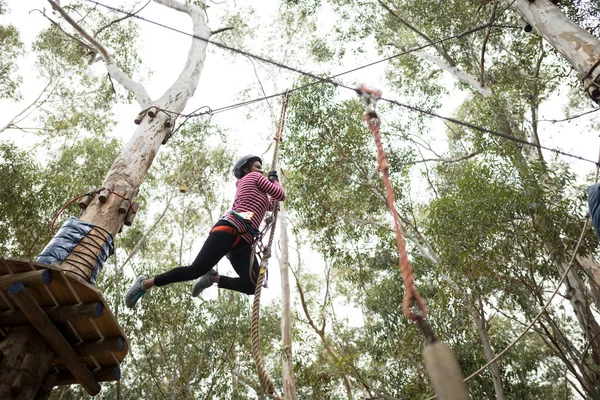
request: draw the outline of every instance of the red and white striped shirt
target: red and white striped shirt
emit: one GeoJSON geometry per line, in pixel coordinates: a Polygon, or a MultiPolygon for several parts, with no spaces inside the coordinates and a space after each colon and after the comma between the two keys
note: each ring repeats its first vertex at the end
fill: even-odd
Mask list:
{"type": "MultiPolygon", "coordinates": [[[[271,182],[265,176],[258,172],[250,172],[236,182],[237,189],[234,201],[231,210],[238,213],[249,212],[253,213],[250,223],[253,228],[258,231],[261,223],[267,210],[272,210],[274,200],[285,201],[285,191],[278,181],[271,182]]],[[[245,223],[236,216],[229,213],[224,217],[237,228],[239,232],[243,232],[248,231],[245,223]]],[[[246,233],[241,237],[248,242],[252,244],[253,238],[251,233],[246,233]]]]}

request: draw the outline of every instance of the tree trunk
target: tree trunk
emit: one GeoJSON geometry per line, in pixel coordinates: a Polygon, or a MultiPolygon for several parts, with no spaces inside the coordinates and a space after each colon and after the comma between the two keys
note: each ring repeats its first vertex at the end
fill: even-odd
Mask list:
{"type": "Polygon", "coordinates": [[[493,94],[492,90],[488,87],[483,86],[481,82],[479,82],[478,78],[463,71],[455,65],[451,65],[445,60],[423,51],[415,51],[413,54],[421,59],[436,65],[441,69],[453,75],[455,79],[469,85],[484,97],[488,97],[493,94]]]}
{"type": "Polygon", "coordinates": [[[588,286],[590,295],[596,307],[596,308],[600,309],[600,265],[596,259],[592,255],[588,254],[584,256],[577,256],[576,261],[583,269],[588,277],[587,281],[590,282],[588,286]]]}
{"type": "MultiPolygon", "coordinates": [[[[113,192],[133,200],[161,145],[171,134],[175,120],[166,113],[158,111],[153,118],[145,114],[129,143],[115,161],[104,179],[103,187],[111,187],[113,192]]],[[[196,89],[204,63],[207,43],[193,38],[185,66],[171,87],[156,101],[152,102],[143,86],[127,77],[116,65],[106,49],[81,27],[53,0],[48,0],[54,9],[95,48],[105,61],[108,71],[112,78],[134,94],[143,110],[153,105],[158,109],[167,110],[176,115],[181,113],[196,89]]],[[[34,374],[35,379],[26,386],[19,399],[32,399],[36,396],[41,383],[48,373],[54,356],[52,348],[31,328],[12,330],[0,344],[0,349],[4,356],[0,366],[0,398],[12,399],[11,387],[26,354],[33,353],[39,361],[37,365],[38,369],[34,374]]],[[[126,215],[117,211],[124,200],[116,194],[110,194],[105,204],[99,201],[99,196],[95,196],[80,218],[104,229],[114,237],[120,231],[126,215]]],[[[193,23],[193,34],[198,37],[209,38],[211,33],[204,19],[204,9],[198,5],[181,3],[175,0],[154,0],[158,3],[189,15],[193,23]]],[[[98,255],[92,250],[86,250],[90,259],[96,260],[98,255]]],[[[74,270],[65,264],[64,269],[74,270]]]]}
{"type": "Polygon", "coordinates": [[[280,266],[281,286],[281,302],[282,306],[281,317],[282,343],[283,350],[282,353],[282,370],[284,391],[284,400],[296,400],[296,395],[292,359],[292,335],[291,331],[292,323],[290,297],[289,270],[289,240],[287,230],[287,224],[286,215],[283,203],[280,203],[280,208],[279,215],[281,235],[281,248],[282,254],[280,266]]]}
{"type": "Polygon", "coordinates": [[[600,56],[600,40],[582,28],[570,19],[549,0],[504,0],[516,13],[532,27],[569,62],[578,73],[580,78],[583,82],[584,88],[597,104],[600,100],[600,66],[596,65],[600,56]]]}
{"type": "MultiPolygon", "coordinates": [[[[481,340],[484,351],[485,358],[488,362],[493,359],[496,355],[493,350],[491,345],[485,323],[485,314],[483,314],[483,307],[481,303],[481,298],[478,298],[478,307],[472,306],[471,312],[479,335],[481,340]]],[[[497,400],[506,400],[507,398],[503,389],[500,370],[496,361],[490,365],[490,370],[492,377],[497,400]]]]}
{"type": "MultiPolygon", "coordinates": [[[[583,334],[589,345],[593,361],[596,365],[600,366],[600,326],[591,310],[588,300],[586,287],[576,272],[580,266],[576,257],[573,261],[573,265],[567,274],[564,283],[567,289],[567,293],[565,297],[569,300],[581,329],[583,334]]],[[[541,232],[555,232],[554,240],[544,239],[544,247],[548,254],[552,256],[553,262],[557,269],[559,276],[563,275],[569,267],[569,263],[566,258],[566,254],[558,252],[554,243],[562,241],[558,235],[560,231],[550,219],[543,213],[536,212],[534,215],[534,220],[541,232]]],[[[513,163],[525,182],[530,179],[533,175],[532,169],[526,156],[520,153],[513,158],[513,163]]],[[[598,373],[593,373],[588,377],[596,383],[600,377],[598,373]]],[[[538,184],[530,190],[543,192],[538,184]]],[[[545,201],[542,200],[541,206],[546,207],[545,201]]],[[[515,127],[512,131],[519,132],[515,127]]],[[[543,195],[539,197],[543,200],[543,195]]]]}
{"type": "Polygon", "coordinates": [[[51,367],[54,356],[51,348],[37,332],[34,328],[20,327],[18,328],[12,328],[4,340],[0,342],[0,358],[2,358],[0,369],[0,399],[31,399],[35,398],[39,390],[51,367]],[[36,358],[36,370],[32,371],[32,375],[22,371],[23,362],[26,354],[34,354],[36,358]],[[13,391],[11,394],[11,387],[20,374],[24,379],[20,394],[13,397],[13,391]]]}
{"type": "MultiPolygon", "coordinates": [[[[600,340],[597,339],[600,337],[600,326],[596,320],[587,300],[585,286],[576,272],[577,265],[574,265],[568,272],[564,283],[567,289],[567,297],[570,302],[590,348],[593,361],[598,366],[600,366],[600,340]]],[[[564,258],[560,257],[555,262],[561,275],[565,273],[569,264],[564,258]]],[[[599,374],[595,373],[596,378],[595,381],[598,381],[599,374]]],[[[573,264],[577,264],[576,260],[573,264]]]]}

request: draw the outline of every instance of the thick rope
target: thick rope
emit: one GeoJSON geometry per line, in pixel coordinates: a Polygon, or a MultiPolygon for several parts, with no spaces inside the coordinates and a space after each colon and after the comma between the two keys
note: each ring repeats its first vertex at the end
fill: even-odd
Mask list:
{"type": "Polygon", "coordinates": [[[378,156],[378,163],[383,176],[386,192],[388,208],[394,220],[394,227],[396,235],[396,239],[399,258],[399,265],[403,278],[405,289],[405,294],[403,302],[403,310],[406,317],[412,321],[416,321],[425,319],[427,315],[427,307],[424,300],[420,295],[415,286],[413,269],[407,254],[401,228],[401,223],[398,212],[395,207],[395,199],[389,173],[389,163],[384,149],[382,144],[380,130],[380,120],[375,111],[374,105],[376,100],[381,96],[381,92],[377,92],[361,87],[357,92],[367,101],[368,105],[364,118],[374,138],[378,156]],[[413,313],[411,309],[415,302],[419,309],[420,313],[413,313]]]}
{"type": "MultiPolygon", "coordinates": [[[[257,279],[255,289],[255,295],[252,308],[251,337],[252,353],[256,365],[261,387],[266,395],[274,399],[281,399],[275,392],[274,384],[272,380],[265,369],[260,346],[260,298],[267,268],[269,259],[271,255],[271,249],[274,239],[275,230],[279,206],[279,202],[275,201],[273,207],[273,211],[268,244],[263,250],[257,279]]],[[[275,171],[277,167],[278,153],[279,144],[281,140],[285,119],[285,115],[290,91],[286,91],[282,99],[282,105],[280,117],[275,137],[274,136],[275,144],[271,167],[270,171],[275,171]]]]}

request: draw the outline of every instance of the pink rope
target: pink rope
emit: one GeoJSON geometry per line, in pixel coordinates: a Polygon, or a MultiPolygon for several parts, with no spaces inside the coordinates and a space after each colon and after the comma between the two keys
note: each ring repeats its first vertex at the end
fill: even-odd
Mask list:
{"type": "MultiPolygon", "coordinates": [[[[405,244],[402,233],[401,223],[398,212],[395,207],[395,198],[393,192],[393,188],[389,173],[389,163],[384,149],[382,144],[380,130],[380,120],[374,109],[367,109],[364,118],[373,136],[377,151],[378,164],[383,176],[386,192],[388,208],[393,217],[399,260],[399,266],[403,277],[405,289],[405,294],[403,302],[403,311],[406,317],[412,321],[417,321],[426,318],[428,310],[425,301],[420,295],[414,283],[414,275],[412,266],[407,254],[405,244]],[[420,313],[413,313],[411,309],[414,302],[418,306],[420,313]]],[[[373,92],[361,86],[359,93],[373,94],[378,98],[381,92],[373,92]]]]}

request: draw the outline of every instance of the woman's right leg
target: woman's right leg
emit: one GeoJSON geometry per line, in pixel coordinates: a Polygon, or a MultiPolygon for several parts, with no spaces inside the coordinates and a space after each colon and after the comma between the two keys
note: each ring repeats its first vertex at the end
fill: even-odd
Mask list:
{"type": "Polygon", "coordinates": [[[252,246],[242,239],[238,245],[232,249],[228,256],[231,264],[239,277],[236,278],[224,276],[220,276],[219,283],[219,287],[222,288],[236,291],[251,295],[255,293],[255,284],[259,269],[259,264],[255,255],[251,260],[252,252],[252,246]]]}
{"type": "Polygon", "coordinates": [[[196,279],[210,271],[219,261],[230,250],[233,243],[237,236],[221,231],[212,231],[209,235],[193,263],[189,266],[183,266],[174,268],[164,273],[155,276],[153,279],[156,286],[163,286],[171,283],[192,280],[196,279]]]}

